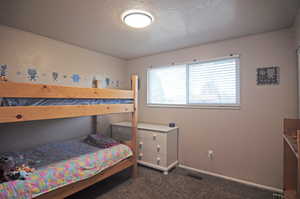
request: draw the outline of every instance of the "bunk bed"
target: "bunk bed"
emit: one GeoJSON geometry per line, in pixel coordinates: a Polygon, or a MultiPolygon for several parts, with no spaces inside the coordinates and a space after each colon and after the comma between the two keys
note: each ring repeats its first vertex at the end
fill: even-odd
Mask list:
{"type": "MultiPolygon", "coordinates": [[[[106,89],[70,87],[49,85],[20,83],[16,83],[5,81],[0,81],[0,97],[1,101],[0,112],[0,123],[6,123],[65,118],[92,116],[117,113],[131,113],[132,125],[132,135],[130,140],[113,147],[99,151],[94,147],[84,145],[78,141],[72,141],[62,144],[58,143],[55,147],[64,146],[74,146],[75,154],[79,147],[84,153],[88,153],[88,156],[80,156],[71,158],[67,166],[65,162],[59,162],[60,169],[67,168],[69,164],[81,164],[79,160],[86,159],[90,164],[92,157],[98,158],[105,156],[114,157],[117,152],[120,157],[109,159],[109,163],[98,167],[98,162],[93,162],[93,166],[97,167],[97,169],[85,176],[69,183],[62,183],[43,192],[30,193],[30,197],[39,199],[60,198],[64,198],[92,185],[127,168],[132,168],[132,177],[137,176],[136,142],[137,124],[137,114],[138,92],[137,86],[138,82],[138,77],[134,74],[131,78],[132,90],[106,89]]],[[[18,184],[12,184],[16,187],[11,188],[17,192],[18,184]]],[[[42,170],[36,170],[42,175],[47,175],[42,170]]],[[[36,188],[33,183],[25,185],[36,188]]],[[[52,146],[46,144],[42,150],[52,146]]],[[[42,184],[52,183],[54,182],[43,181],[42,184]]],[[[5,190],[1,190],[0,185],[0,193],[3,193],[5,190]]],[[[31,183],[35,180],[33,175],[31,183]]],[[[51,168],[58,166],[53,164],[51,168]]],[[[22,198],[18,196],[13,196],[16,198],[22,198]]],[[[5,185],[1,188],[5,189],[5,185]]],[[[8,187],[13,185],[6,185],[8,187]]]]}

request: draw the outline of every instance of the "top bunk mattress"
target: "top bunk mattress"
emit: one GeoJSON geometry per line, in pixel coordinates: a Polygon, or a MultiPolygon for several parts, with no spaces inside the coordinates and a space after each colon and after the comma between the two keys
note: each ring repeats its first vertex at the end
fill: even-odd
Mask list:
{"type": "Polygon", "coordinates": [[[105,149],[101,149],[90,145],[83,142],[82,139],[77,139],[55,143],[46,144],[32,149],[19,152],[10,152],[0,154],[12,157],[16,160],[17,165],[25,164],[37,169],[27,177],[26,180],[16,180],[7,182],[0,184],[0,199],[22,199],[33,198],[58,188],[93,176],[127,158],[132,156],[132,151],[128,146],[121,144],[105,149]]]}
{"type": "Polygon", "coordinates": [[[87,105],[108,104],[132,104],[134,100],[130,99],[69,99],[61,98],[63,99],[57,98],[0,98],[0,106],[52,106],[73,105],[87,105]]]}

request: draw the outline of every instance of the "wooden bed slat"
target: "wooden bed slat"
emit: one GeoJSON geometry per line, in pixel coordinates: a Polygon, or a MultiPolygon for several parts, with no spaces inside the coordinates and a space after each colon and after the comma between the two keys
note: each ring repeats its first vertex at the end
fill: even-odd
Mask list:
{"type": "Polygon", "coordinates": [[[133,91],[131,90],[109,89],[89,88],[72,87],[38,84],[20,83],[4,82],[0,82],[0,97],[23,98],[66,98],[89,99],[129,99],[133,99],[133,91]]]}
{"type": "Polygon", "coordinates": [[[0,107],[0,123],[18,122],[40,120],[52,119],[65,118],[78,117],[87,116],[109,114],[115,113],[119,113],[134,112],[134,104],[100,104],[98,105],[74,105],[52,106],[22,106],[4,107],[0,107]]]}

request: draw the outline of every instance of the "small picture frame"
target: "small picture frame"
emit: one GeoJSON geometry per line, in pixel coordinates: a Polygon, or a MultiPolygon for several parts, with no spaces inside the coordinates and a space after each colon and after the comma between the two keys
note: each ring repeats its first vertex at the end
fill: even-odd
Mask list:
{"type": "Polygon", "coordinates": [[[280,81],[280,67],[278,66],[274,66],[270,67],[267,67],[257,68],[257,85],[279,85],[280,81]]]}

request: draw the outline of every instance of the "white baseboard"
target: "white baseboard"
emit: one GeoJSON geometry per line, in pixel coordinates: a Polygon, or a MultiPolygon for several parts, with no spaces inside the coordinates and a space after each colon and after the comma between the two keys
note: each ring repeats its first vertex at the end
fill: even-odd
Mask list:
{"type": "Polygon", "coordinates": [[[139,160],[137,161],[139,165],[140,164],[146,166],[151,167],[158,170],[164,171],[168,171],[172,168],[176,166],[178,163],[178,161],[176,161],[168,166],[169,167],[164,167],[160,166],[150,163],[139,160]]]}
{"type": "Polygon", "coordinates": [[[257,187],[259,188],[268,190],[274,192],[283,193],[283,190],[277,188],[264,185],[258,184],[251,182],[230,177],[218,174],[211,172],[206,171],[197,169],[187,166],[180,164],[179,167],[189,170],[205,174],[221,178],[232,181],[244,184],[251,186],[257,187]]]}

